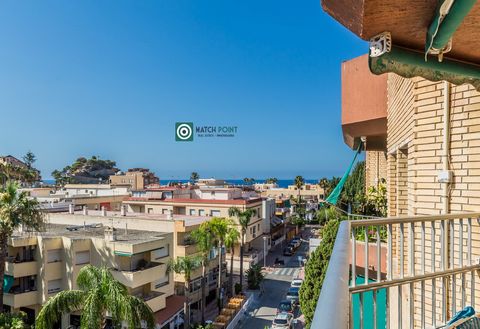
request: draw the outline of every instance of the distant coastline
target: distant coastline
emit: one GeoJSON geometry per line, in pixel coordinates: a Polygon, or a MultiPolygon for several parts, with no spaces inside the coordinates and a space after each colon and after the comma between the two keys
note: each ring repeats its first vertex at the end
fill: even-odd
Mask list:
{"type": "MultiPolygon", "coordinates": [[[[294,180],[292,179],[279,179],[277,183],[279,187],[284,188],[294,184],[294,180]]],[[[169,180],[165,179],[161,179],[160,181],[162,185],[166,185],[170,182],[181,182],[185,183],[190,181],[187,179],[173,179],[169,180]]],[[[242,179],[226,179],[226,180],[229,184],[236,185],[244,185],[244,183],[242,179]]],[[[317,184],[319,180],[315,179],[305,179],[305,183],[310,184],[317,184]]],[[[49,179],[48,179],[41,181],[45,184],[54,185],[55,181],[56,180],[49,179]]],[[[260,179],[255,181],[257,183],[264,183],[265,181],[264,179],[260,179]]]]}

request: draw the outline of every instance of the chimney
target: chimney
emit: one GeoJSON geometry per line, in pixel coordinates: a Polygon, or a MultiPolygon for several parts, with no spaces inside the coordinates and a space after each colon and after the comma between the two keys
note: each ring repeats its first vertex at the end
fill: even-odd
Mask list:
{"type": "Polygon", "coordinates": [[[87,216],[88,214],[88,209],[86,205],[84,206],[83,207],[83,215],[87,216]]]}
{"type": "Polygon", "coordinates": [[[74,205],[73,204],[69,204],[69,214],[74,214],[74,205]]]}
{"type": "Polygon", "coordinates": [[[105,236],[105,240],[108,242],[112,242],[116,241],[116,229],[112,227],[106,227],[104,232],[105,236]]]}
{"type": "Polygon", "coordinates": [[[127,209],[126,205],[121,205],[120,211],[121,215],[122,216],[126,216],[127,210],[127,209]]]}
{"type": "Polygon", "coordinates": [[[101,216],[105,216],[103,217],[107,216],[107,212],[105,207],[103,205],[101,208],[101,216]]]}

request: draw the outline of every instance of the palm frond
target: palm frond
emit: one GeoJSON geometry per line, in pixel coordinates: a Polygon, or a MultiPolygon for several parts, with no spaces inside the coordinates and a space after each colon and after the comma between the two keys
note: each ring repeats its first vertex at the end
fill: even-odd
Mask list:
{"type": "Polygon", "coordinates": [[[63,313],[70,313],[81,309],[84,301],[86,297],[86,293],[84,291],[74,290],[70,290],[66,291],[62,291],[53,297],[48,300],[42,308],[37,317],[36,322],[36,329],[51,329],[56,322],[60,320],[63,313]]]}
{"type": "Polygon", "coordinates": [[[77,278],[77,283],[80,289],[86,291],[93,289],[101,284],[102,276],[101,269],[96,267],[92,265],[87,265],[81,269],[77,278]]]}

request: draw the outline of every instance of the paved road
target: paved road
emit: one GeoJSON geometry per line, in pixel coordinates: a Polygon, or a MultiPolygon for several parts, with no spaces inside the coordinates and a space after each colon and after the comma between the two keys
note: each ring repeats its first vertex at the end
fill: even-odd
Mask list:
{"type": "MultiPolygon", "coordinates": [[[[293,256],[288,257],[282,255],[281,245],[271,253],[268,258],[267,266],[271,266],[276,257],[285,260],[285,267],[276,268],[270,273],[267,274],[264,281],[264,291],[261,295],[257,295],[254,301],[250,306],[248,315],[240,324],[237,328],[242,329],[264,329],[267,325],[269,328],[276,313],[276,308],[279,302],[284,299],[287,291],[293,278],[297,277],[300,270],[300,265],[297,258],[299,255],[305,257],[308,247],[307,243],[303,241],[302,245],[293,256]]],[[[298,323],[295,329],[301,329],[302,325],[298,323]]]]}

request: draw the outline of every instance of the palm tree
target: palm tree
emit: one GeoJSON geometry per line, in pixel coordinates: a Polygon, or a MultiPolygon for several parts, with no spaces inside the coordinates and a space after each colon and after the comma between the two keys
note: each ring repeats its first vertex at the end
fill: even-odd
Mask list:
{"type": "MultiPolygon", "coordinates": [[[[5,188],[0,188],[0,283],[4,283],[5,265],[8,239],[10,238],[15,230],[21,227],[29,230],[33,230],[37,231],[43,228],[44,224],[44,215],[40,210],[38,202],[28,198],[25,192],[19,192],[17,183],[7,182],[5,188]]],[[[3,312],[3,298],[0,298],[0,313],[3,312]]],[[[3,296],[3,284],[0,284],[0,296],[3,296]]]]}
{"type": "Polygon", "coordinates": [[[35,329],[51,329],[55,323],[61,319],[62,314],[82,310],[81,319],[81,329],[88,329],[105,328],[106,322],[107,312],[110,314],[113,324],[118,325],[122,322],[126,322],[129,328],[140,328],[143,321],[146,322],[147,328],[153,329],[155,325],[153,313],[149,306],[143,301],[136,297],[129,294],[127,288],[122,284],[114,279],[109,269],[105,267],[98,268],[91,265],[87,265],[80,270],[77,280],[77,283],[80,290],[64,290],[48,300],[41,310],[36,320],[35,329]]]}
{"type": "Polygon", "coordinates": [[[178,274],[183,274],[185,282],[185,295],[186,299],[184,305],[184,318],[185,328],[190,328],[190,316],[188,292],[190,291],[190,286],[191,276],[192,272],[201,266],[201,258],[197,256],[188,256],[183,257],[179,257],[176,259],[170,259],[167,265],[167,274],[174,272],[178,274]]]}
{"type": "Polygon", "coordinates": [[[278,179],[274,177],[270,178],[267,178],[265,182],[268,184],[276,184],[278,181],[278,179]]]}
{"type": "Polygon", "coordinates": [[[229,284],[229,288],[228,290],[232,296],[233,294],[233,266],[234,254],[235,246],[240,237],[240,234],[236,228],[232,226],[230,226],[225,236],[225,240],[224,241],[226,249],[230,251],[230,267],[229,284]]]}
{"type": "Polygon", "coordinates": [[[211,229],[213,235],[215,239],[213,244],[217,247],[219,255],[218,271],[218,288],[217,295],[220,299],[220,295],[222,286],[222,266],[223,262],[222,255],[222,249],[224,246],[224,242],[229,229],[233,225],[233,221],[229,219],[224,218],[214,217],[208,223],[211,229]]]}
{"type": "Polygon", "coordinates": [[[196,172],[192,172],[190,176],[190,180],[194,185],[199,179],[199,174],[196,172]]]}
{"type": "Polygon", "coordinates": [[[298,191],[298,203],[300,206],[301,200],[301,189],[305,182],[304,178],[301,176],[296,176],[294,181],[294,185],[295,185],[298,191]]]}
{"type": "Polygon", "coordinates": [[[246,234],[251,218],[256,214],[256,210],[251,208],[244,211],[240,210],[241,209],[232,206],[229,210],[229,217],[237,217],[239,224],[241,228],[241,237],[240,260],[240,285],[243,290],[243,275],[244,277],[243,269],[244,247],[246,234]]]}
{"type": "Polygon", "coordinates": [[[329,180],[326,178],[324,177],[319,180],[319,185],[323,190],[324,200],[327,196],[326,194],[329,183],[329,180]]]}
{"type": "Polygon", "coordinates": [[[202,317],[201,322],[204,323],[205,321],[205,310],[206,298],[205,287],[207,284],[206,280],[207,276],[206,270],[210,259],[210,253],[214,245],[214,237],[208,222],[203,222],[198,229],[192,231],[191,236],[195,241],[198,249],[201,254],[202,264],[202,284],[201,291],[202,295],[201,312],[202,317]]]}

